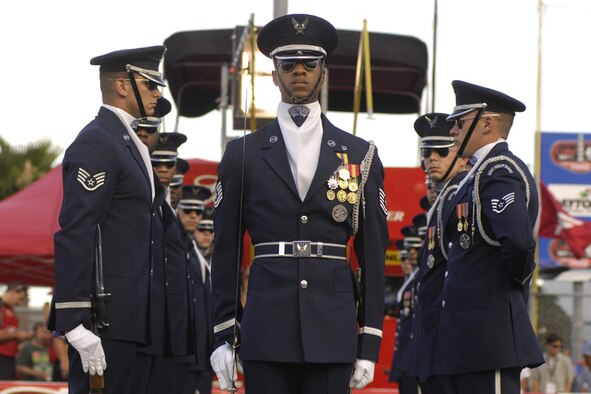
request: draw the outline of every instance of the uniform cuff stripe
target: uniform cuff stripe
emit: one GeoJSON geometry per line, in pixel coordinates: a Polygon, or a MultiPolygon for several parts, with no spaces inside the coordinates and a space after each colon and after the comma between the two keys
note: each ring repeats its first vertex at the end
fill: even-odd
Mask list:
{"type": "Polygon", "coordinates": [[[382,338],[382,330],[370,327],[361,327],[359,330],[359,334],[365,334],[374,335],[379,337],[382,338]]]}
{"type": "Polygon", "coordinates": [[[235,324],[236,320],[234,318],[227,321],[214,326],[214,334],[222,331],[233,326],[235,324]]]}
{"type": "Polygon", "coordinates": [[[64,309],[83,308],[91,308],[91,303],[90,301],[86,301],[84,302],[69,302],[55,303],[55,309],[64,309]]]}

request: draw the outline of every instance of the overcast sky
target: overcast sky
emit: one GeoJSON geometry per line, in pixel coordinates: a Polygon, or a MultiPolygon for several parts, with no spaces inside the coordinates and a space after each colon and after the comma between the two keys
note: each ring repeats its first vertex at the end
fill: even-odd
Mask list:
{"type": "MultiPolygon", "coordinates": [[[[72,2],[63,0],[47,1],[11,1],[3,5],[0,27],[1,56],[0,71],[3,81],[4,94],[0,98],[3,120],[0,126],[0,135],[12,144],[23,144],[46,137],[64,149],[72,142],[79,130],[95,116],[101,103],[98,82],[98,68],[89,65],[89,58],[114,50],[159,44],[177,31],[230,28],[246,24],[252,12],[257,25],[265,25],[273,16],[273,0],[189,1],[185,0],[72,2]]],[[[511,149],[533,166],[536,104],[538,22],[538,0],[439,0],[436,111],[449,113],[455,103],[450,81],[459,79],[500,90],[527,104],[527,112],[517,115],[509,140],[511,149]]],[[[582,0],[553,0],[544,2],[541,128],[548,131],[578,132],[591,130],[587,115],[589,111],[590,61],[585,37],[590,37],[591,6],[582,0]]],[[[329,20],[339,29],[360,30],[365,17],[370,31],[414,36],[424,41],[432,55],[433,0],[392,0],[334,1],[290,0],[288,13],[312,13],[329,20]]],[[[413,166],[417,164],[415,135],[412,125],[417,115],[399,116],[377,114],[375,120],[368,120],[364,114],[359,117],[358,135],[376,141],[385,166],[413,166]]],[[[221,158],[219,113],[214,112],[201,118],[180,120],[178,130],[188,135],[189,141],[179,149],[182,156],[217,160],[221,158]]],[[[352,130],[353,115],[329,112],[329,119],[346,130],[352,130]]],[[[167,119],[167,131],[173,131],[175,110],[167,119]]]]}

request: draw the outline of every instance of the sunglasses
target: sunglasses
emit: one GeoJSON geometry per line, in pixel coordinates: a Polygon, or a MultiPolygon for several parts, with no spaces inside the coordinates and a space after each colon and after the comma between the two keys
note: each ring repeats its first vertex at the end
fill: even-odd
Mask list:
{"type": "Polygon", "coordinates": [[[185,214],[190,215],[191,213],[195,213],[196,215],[200,215],[204,212],[203,211],[202,209],[190,208],[182,208],[182,210],[185,214]]]}
{"type": "Polygon", "coordinates": [[[209,229],[198,229],[200,228],[196,229],[200,232],[208,232],[213,234],[214,231],[209,229]]]}
{"type": "MultiPolygon", "coordinates": [[[[456,119],[455,122],[455,126],[459,129],[463,129],[466,120],[476,119],[476,115],[472,117],[461,117],[456,119]]],[[[502,115],[499,113],[493,113],[489,114],[483,114],[480,119],[487,117],[499,117],[502,115]]]]}
{"type": "MultiPolygon", "coordinates": [[[[158,89],[159,87],[159,85],[155,82],[149,79],[145,78],[135,78],[135,81],[143,82],[147,85],[148,89],[148,90],[153,91],[158,89]]],[[[129,78],[111,78],[111,80],[114,80],[121,79],[129,81],[131,79],[129,78]]]]}
{"type": "Polygon", "coordinates": [[[449,147],[444,147],[446,148],[421,148],[423,158],[429,158],[431,155],[432,151],[434,151],[441,157],[447,157],[449,153],[450,149],[449,147]]]}
{"type": "Polygon", "coordinates": [[[137,134],[140,130],[146,132],[146,133],[151,135],[157,132],[158,132],[159,128],[137,126],[136,131],[137,134]]]}
{"type": "Polygon", "coordinates": [[[298,63],[303,65],[306,70],[311,71],[315,70],[319,66],[320,62],[320,59],[308,60],[301,59],[299,60],[279,60],[276,65],[281,68],[282,72],[289,72],[293,71],[298,63]]]}
{"type": "Polygon", "coordinates": [[[151,160],[151,163],[153,167],[159,167],[163,165],[170,169],[173,168],[176,164],[176,160],[172,161],[165,161],[167,162],[151,160]]]}

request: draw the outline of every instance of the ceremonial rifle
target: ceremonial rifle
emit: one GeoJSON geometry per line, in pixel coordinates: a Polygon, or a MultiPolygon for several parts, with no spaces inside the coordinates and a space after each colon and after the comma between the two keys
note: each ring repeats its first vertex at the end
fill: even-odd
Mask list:
{"type": "MultiPolygon", "coordinates": [[[[94,251],[94,288],[91,297],[91,331],[96,335],[100,337],[100,329],[107,327],[109,325],[106,320],[105,298],[111,295],[109,293],[105,293],[103,273],[102,244],[101,226],[97,223],[96,227],[94,251]]],[[[89,374],[90,394],[104,394],[105,383],[104,382],[104,375],[96,375],[89,374]]]]}

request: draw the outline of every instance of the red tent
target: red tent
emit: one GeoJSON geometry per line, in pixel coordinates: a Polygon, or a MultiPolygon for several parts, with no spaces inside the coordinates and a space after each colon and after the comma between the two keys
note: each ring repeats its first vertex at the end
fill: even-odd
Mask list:
{"type": "Polygon", "coordinates": [[[52,286],[54,282],[53,263],[53,235],[58,228],[58,219],[62,198],[61,164],[26,188],[0,202],[0,267],[0,284],[13,280],[20,280],[32,285],[52,286]]]}
{"type": "MultiPolygon", "coordinates": [[[[54,254],[53,235],[59,228],[58,220],[62,199],[62,189],[61,164],[43,177],[19,192],[0,202],[0,283],[4,283],[14,280],[19,280],[31,285],[54,286],[54,272],[53,268],[54,254]]],[[[200,180],[200,184],[209,185],[215,181],[217,162],[195,159],[188,160],[191,167],[190,171],[185,178],[185,183],[191,184],[197,176],[200,180]]]]}

